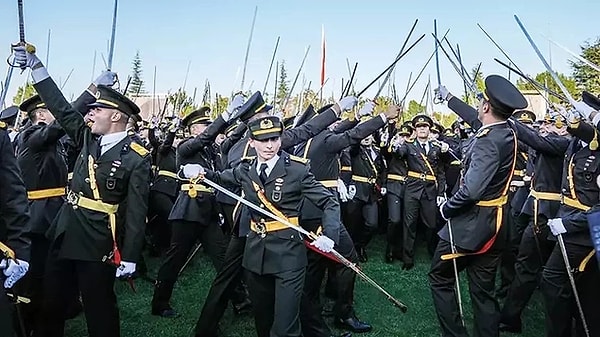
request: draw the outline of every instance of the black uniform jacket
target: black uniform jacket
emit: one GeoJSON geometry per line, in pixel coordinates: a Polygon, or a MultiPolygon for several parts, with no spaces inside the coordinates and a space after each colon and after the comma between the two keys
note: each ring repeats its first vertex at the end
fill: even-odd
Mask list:
{"type": "Polygon", "coordinates": [[[163,142],[158,144],[156,148],[156,159],[155,163],[157,171],[150,191],[154,191],[162,193],[174,198],[178,195],[180,184],[179,180],[172,175],[176,175],[178,170],[176,164],[176,149],[172,146],[175,138],[175,132],[169,132],[163,142]]]}
{"type": "Polygon", "coordinates": [[[0,190],[0,240],[15,252],[17,258],[29,262],[31,241],[30,236],[29,211],[25,186],[21,177],[21,173],[14,154],[13,147],[6,128],[6,124],[0,122],[0,177],[3,186],[0,190]]]}
{"type": "Polygon", "coordinates": [[[600,190],[596,182],[600,173],[600,151],[596,150],[592,151],[587,144],[582,144],[581,139],[587,143],[591,142],[594,136],[594,129],[591,125],[581,122],[575,127],[567,130],[577,137],[572,139],[565,154],[562,178],[562,187],[563,201],[557,217],[561,218],[567,232],[563,234],[563,240],[568,243],[585,246],[593,247],[588,227],[587,214],[592,211],[592,207],[597,210],[600,200],[600,190]],[[567,203],[567,199],[576,201],[567,203]]]}
{"type": "MultiPolygon", "coordinates": [[[[383,126],[385,121],[380,117],[375,117],[350,129],[340,133],[336,133],[328,129],[326,129],[297,148],[296,155],[310,160],[311,171],[315,178],[333,191],[337,191],[337,180],[339,179],[341,167],[340,162],[340,152],[345,148],[352,145],[359,144],[361,140],[365,138],[383,126]]],[[[320,219],[323,212],[307,199],[305,199],[302,204],[301,218],[304,220],[320,219]]]]}
{"type": "Polygon", "coordinates": [[[405,193],[410,195],[419,200],[424,192],[428,200],[436,200],[436,196],[445,196],[446,180],[444,169],[444,162],[448,161],[448,155],[441,152],[441,148],[433,143],[429,142],[429,150],[427,154],[416,139],[412,142],[406,142],[402,144],[395,150],[395,154],[406,160],[408,171],[417,173],[421,175],[420,178],[408,176],[407,180],[405,193]],[[429,179],[426,176],[435,176],[435,180],[429,179]]]}
{"type": "MultiPolygon", "coordinates": [[[[190,163],[199,164],[208,169],[214,169],[215,156],[212,147],[212,143],[220,132],[227,127],[227,123],[220,116],[199,135],[183,140],[179,145],[177,149],[177,167],[190,163]]],[[[201,223],[206,226],[216,222],[218,216],[215,197],[213,192],[207,191],[199,191],[195,197],[190,196],[188,191],[180,190],[169,216],[169,220],[181,220],[197,222],[201,223]]],[[[184,180],[181,184],[188,184],[184,180]]]]}
{"type": "MultiPolygon", "coordinates": [[[[463,161],[465,169],[459,190],[442,206],[442,211],[445,217],[450,218],[454,242],[458,248],[470,251],[477,251],[495,237],[498,229],[497,225],[502,223],[502,219],[498,222],[498,207],[479,206],[477,202],[495,200],[507,192],[513,169],[516,149],[516,142],[514,132],[505,121],[501,123],[480,128],[473,141],[463,161]]],[[[450,242],[447,223],[438,234],[442,239],[450,242]]],[[[505,204],[502,209],[507,209],[505,204]]]]}
{"type": "MultiPolygon", "coordinates": [[[[516,132],[519,140],[527,145],[532,149],[536,151],[536,159],[534,175],[531,183],[532,193],[540,192],[545,193],[551,193],[555,195],[559,195],[561,190],[561,182],[560,177],[562,176],[564,155],[570,142],[569,138],[564,136],[560,136],[551,133],[546,136],[541,136],[534,130],[517,121],[511,120],[511,125],[516,132]]],[[[556,215],[560,206],[560,200],[549,200],[541,195],[538,199],[537,213],[545,215],[548,218],[554,218],[556,215]]],[[[534,196],[530,195],[522,209],[522,213],[530,215],[534,215],[534,196]]]]}
{"type": "Polygon", "coordinates": [[[383,158],[380,153],[379,149],[373,145],[369,147],[359,144],[354,144],[349,149],[349,153],[351,157],[351,167],[352,171],[351,184],[355,186],[356,192],[353,198],[363,202],[375,202],[380,196],[378,188],[382,186],[384,170],[383,158]]]}
{"type": "MultiPolygon", "coordinates": [[[[67,165],[61,139],[65,134],[59,123],[55,121],[49,125],[43,124],[32,125],[19,134],[17,142],[17,158],[28,193],[30,192],[53,189],[63,189],[63,195],[67,184],[67,165]]],[[[32,233],[45,234],[64,201],[64,195],[42,198],[37,198],[33,194],[29,201],[31,219],[30,220],[32,233]]]]}
{"type": "Polygon", "coordinates": [[[65,100],[62,94],[52,79],[48,78],[36,84],[35,88],[48,108],[80,150],[75,166],[69,199],[71,204],[65,203],[58,214],[47,234],[48,238],[52,240],[54,248],[60,248],[59,257],[87,261],[100,261],[112,252],[113,243],[108,214],[83,207],[73,207],[80,197],[91,199],[95,199],[92,188],[97,188],[101,201],[110,205],[118,205],[116,224],[116,230],[122,239],[118,244],[122,261],[135,262],[139,259],[143,243],[150,182],[150,156],[148,151],[127,137],[99,157],[99,143],[84,122],[82,115],[65,100]],[[92,184],[94,176],[96,184],[92,184]]]}
{"type": "MultiPolygon", "coordinates": [[[[339,238],[340,222],[340,209],[339,204],[333,194],[314,178],[306,161],[282,151],[278,160],[263,185],[256,170],[257,161],[255,159],[243,160],[236,168],[227,170],[220,173],[210,171],[206,173],[207,178],[220,184],[226,183],[240,186],[247,200],[263,208],[268,209],[259,199],[254,184],[264,191],[264,195],[271,204],[288,218],[298,217],[300,206],[303,198],[307,198],[323,211],[322,221],[323,229],[323,234],[337,242],[339,238]]],[[[267,232],[264,237],[253,231],[248,233],[243,260],[243,266],[250,271],[260,274],[272,274],[304,268],[307,264],[307,256],[302,236],[296,231],[292,229],[283,229],[273,232],[267,232]]],[[[272,220],[253,210],[251,215],[253,220],[258,222],[272,220]]]]}

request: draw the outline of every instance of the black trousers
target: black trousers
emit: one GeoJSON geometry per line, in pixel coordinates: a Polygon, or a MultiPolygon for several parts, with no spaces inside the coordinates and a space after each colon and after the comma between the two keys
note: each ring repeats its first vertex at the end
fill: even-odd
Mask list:
{"type": "MultiPolygon", "coordinates": [[[[300,317],[302,325],[302,332],[304,336],[317,337],[330,337],[332,333],[322,316],[322,308],[320,298],[321,286],[327,267],[335,273],[335,292],[334,317],[345,319],[354,315],[353,304],[354,287],[356,278],[356,274],[350,269],[339,263],[334,262],[322,255],[308,249],[308,262],[300,312],[300,317]]],[[[355,263],[359,260],[351,238],[346,229],[342,227],[340,232],[339,243],[334,247],[338,252],[350,261],[355,263]]]]}
{"type": "Polygon", "coordinates": [[[171,236],[171,224],[168,220],[169,215],[175,201],[176,197],[167,195],[167,194],[157,191],[151,191],[149,198],[149,220],[147,227],[147,233],[150,238],[150,243],[155,247],[159,249],[166,249],[169,247],[171,236]]]}
{"type": "Polygon", "coordinates": [[[195,328],[196,337],[212,337],[216,336],[219,322],[223,316],[229,299],[235,296],[235,289],[241,282],[243,275],[242,260],[246,241],[246,237],[239,237],[235,235],[230,238],[230,240],[226,250],[222,267],[213,281],[207,296],[199,318],[195,328]]]}
{"type": "Polygon", "coordinates": [[[3,336],[11,337],[15,336],[15,332],[13,329],[13,312],[14,314],[13,305],[14,305],[6,295],[6,291],[3,286],[4,280],[4,276],[2,273],[2,277],[0,277],[1,286],[0,295],[0,335],[3,336]]]}
{"type": "Polygon", "coordinates": [[[539,283],[542,269],[554,247],[555,242],[547,239],[550,231],[547,225],[547,219],[543,216],[539,214],[538,219],[539,233],[536,233],[534,228],[533,219],[525,230],[522,237],[515,265],[515,275],[508,292],[501,315],[501,321],[508,324],[515,325],[520,325],[521,321],[521,314],[539,283]]]}
{"type": "Polygon", "coordinates": [[[161,266],[158,273],[156,286],[152,303],[153,310],[163,310],[170,307],[169,303],[172,293],[174,285],[178,278],[180,270],[185,263],[195,244],[199,239],[202,244],[205,251],[210,258],[216,271],[220,270],[224,259],[225,253],[228,243],[228,239],[217,224],[211,224],[207,226],[197,222],[192,222],[181,220],[176,220],[172,222],[172,235],[171,244],[165,260],[161,266]]]}
{"type": "Polygon", "coordinates": [[[510,215],[506,218],[507,240],[507,244],[501,258],[500,269],[500,285],[498,291],[499,298],[505,298],[514,279],[515,275],[515,265],[519,252],[519,248],[523,234],[529,222],[529,215],[521,214],[521,210],[511,209],[510,215]]]}
{"type": "MultiPolygon", "coordinates": [[[[456,260],[458,272],[466,269],[469,286],[469,291],[473,308],[474,328],[473,337],[482,337],[499,336],[498,326],[500,316],[498,302],[494,295],[495,277],[501,254],[501,250],[493,245],[489,251],[483,254],[461,257],[456,260]]],[[[457,296],[455,290],[455,278],[452,260],[443,261],[440,256],[451,253],[451,247],[448,241],[440,240],[435,251],[429,275],[429,280],[435,308],[442,333],[441,337],[469,337],[466,328],[462,323],[459,313],[457,296]]]]}
{"type": "Polygon", "coordinates": [[[378,205],[376,201],[365,202],[357,199],[353,199],[347,203],[348,221],[348,230],[356,248],[365,248],[371,240],[373,236],[377,231],[378,227],[378,205]]]}
{"type": "MultiPolygon", "coordinates": [[[[576,318],[576,328],[577,334],[573,337],[580,337],[585,336],[582,326],[579,313],[575,303],[575,299],[568,276],[563,257],[557,242],[542,272],[541,291],[545,302],[546,316],[545,321],[546,337],[571,337],[571,324],[572,318],[576,318]]],[[[600,300],[600,274],[597,265],[592,257],[583,272],[576,272],[574,276],[577,290],[589,331],[591,336],[600,336],[600,311],[596,308],[600,300]]],[[[569,263],[572,269],[576,269],[588,254],[592,251],[591,247],[577,245],[565,243],[569,263]]]]}
{"type": "Polygon", "coordinates": [[[404,216],[403,239],[403,263],[414,263],[415,245],[417,234],[417,225],[420,221],[426,226],[425,233],[428,251],[432,256],[436,247],[438,239],[437,234],[437,216],[438,212],[436,204],[436,200],[428,200],[424,191],[419,199],[407,193],[404,195],[404,216]]]}
{"type": "Polygon", "coordinates": [[[254,306],[255,324],[258,337],[296,337],[301,336],[301,331],[299,315],[301,298],[304,284],[306,268],[282,272],[275,274],[261,275],[247,271],[247,280],[251,300],[254,306]]]}
{"type": "Polygon", "coordinates": [[[43,323],[39,325],[40,331],[34,336],[51,337],[64,337],[65,312],[72,297],[73,289],[80,289],[88,330],[89,337],[120,337],[120,329],[119,314],[114,287],[116,268],[112,265],[102,262],[59,259],[56,252],[51,252],[46,267],[46,275],[44,281],[44,293],[41,318],[43,323]]]}
{"type": "Polygon", "coordinates": [[[402,225],[402,214],[403,198],[397,195],[388,192],[387,196],[388,218],[388,224],[386,234],[387,244],[391,246],[400,251],[401,251],[403,230],[402,225]]]}

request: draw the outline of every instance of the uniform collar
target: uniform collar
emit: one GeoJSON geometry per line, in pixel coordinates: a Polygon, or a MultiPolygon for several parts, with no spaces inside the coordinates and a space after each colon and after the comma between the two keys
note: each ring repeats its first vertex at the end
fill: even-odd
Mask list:
{"type": "Polygon", "coordinates": [[[267,165],[266,173],[267,175],[268,176],[275,166],[280,156],[277,153],[274,157],[265,162],[260,160],[257,155],[257,161],[256,170],[260,175],[260,166],[264,163],[268,164],[267,165]]]}

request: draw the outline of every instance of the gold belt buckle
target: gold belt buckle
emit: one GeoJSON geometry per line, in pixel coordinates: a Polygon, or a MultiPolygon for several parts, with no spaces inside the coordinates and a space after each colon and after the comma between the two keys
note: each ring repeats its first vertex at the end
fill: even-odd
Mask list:
{"type": "Polygon", "coordinates": [[[72,205],[73,209],[77,209],[78,207],[79,195],[73,192],[74,191],[69,191],[68,195],[67,196],[67,202],[72,205]]]}
{"type": "Polygon", "coordinates": [[[259,234],[263,239],[266,235],[266,225],[262,221],[260,222],[256,222],[256,224],[255,225],[257,234],[259,234]]]}

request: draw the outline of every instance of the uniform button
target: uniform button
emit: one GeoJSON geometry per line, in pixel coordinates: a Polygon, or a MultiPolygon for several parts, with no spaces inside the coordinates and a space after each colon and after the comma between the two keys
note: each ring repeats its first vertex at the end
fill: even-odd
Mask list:
{"type": "Polygon", "coordinates": [[[94,164],[93,167],[95,169],[99,168],[98,167],[98,164],[94,164]]]}
{"type": "Polygon", "coordinates": [[[90,177],[86,178],[83,180],[87,183],[90,183],[90,178],[88,178],[90,177]]]}

